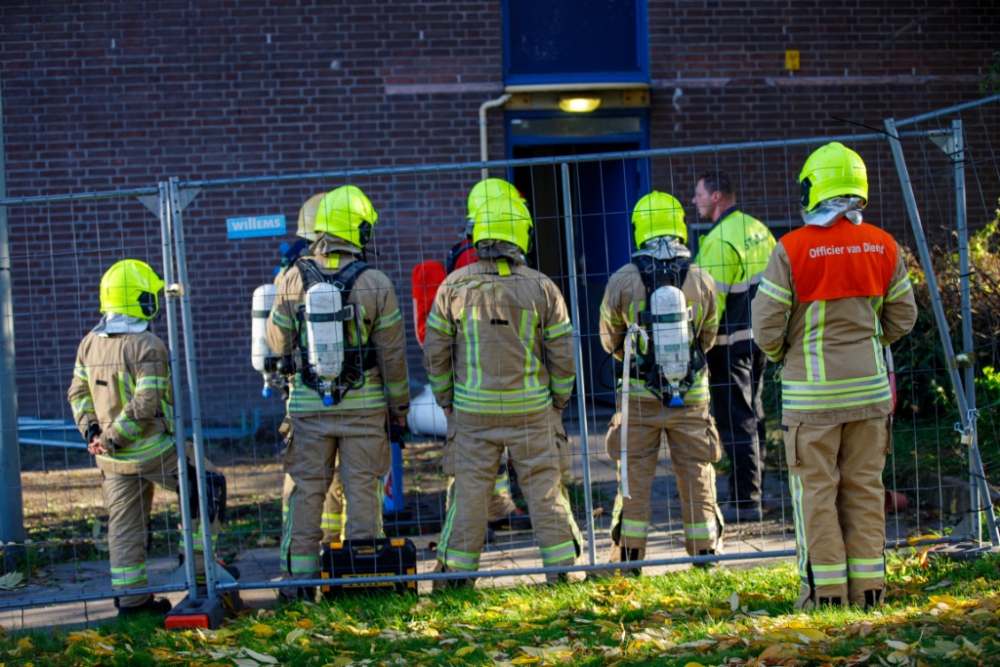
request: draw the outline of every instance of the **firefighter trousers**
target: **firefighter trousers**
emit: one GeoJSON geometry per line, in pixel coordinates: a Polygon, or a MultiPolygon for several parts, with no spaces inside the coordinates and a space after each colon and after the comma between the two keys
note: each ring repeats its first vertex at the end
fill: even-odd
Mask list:
{"type": "MultiPolygon", "coordinates": [[[[146,547],[155,485],[172,492],[178,492],[178,459],[176,449],[172,449],[161,456],[144,462],[121,462],[98,458],[98,465],[102,472],[104,502],[109,513],[108,536],[112,589],[118,592],[149,587],[146,569],[146,547]]],[[[194,560],[196,575],[203,579],[205,571],[204,554],[200,519],[194,518],[192,522],[194,560]]],[[[140,606],[150,598],[149,594],[119,595],[119,604],[123,607],[140,606]]],[[[196,482],[193,475],[193,447],[188,443],[189,479],[193,489],[196,482]]],[[[217,515],[210,525],[213,543],[218,533],[219,520],[217,515]]],[[[206,470],[213,473],[218,471],[206,460],[206,470]]],[[[198,508],[192,507],[191,511],[197,518],[198,508]]]]}
{"type": "Polygon", "coordinates": [[[729,502],[741,509],[759,508],[761,502],[764,446],[766,442],[766,425],[762,396],[767,359],[763,352],[751,342],[752,350],[733,352],[730,346],[716,346],[706,354],[710,375],[710,391],[714,408],[714,414],[725,453],[733,467],[728,478],[729,502]]]}
{"type": "Polygon", "coordinates": [[[539,542],[543,567],[574,564],[582,546],[582,539],[562,489],[558,451],[553,438],[553,410],[545,409],[536,412],[504,415],[476,414],[454,411],[455,433],[452,458],[455,474],[453,490],[455,500],[448,510],[437,551],[439,561],[451,570],[474,571],[478,569],[487,527],[487,508],[495,485],[496,469],[505,446],[508,450],[518,473],[520,488],[527,502],[534,532],[539,542]]]}
{"type": "Polygon", "coordinates": [[[802,588],[795,607],[802,609],[821,603],[863,605],[881,603],[885,583],[885,538],[884,489],[881,477],[890,443],[890,430],[887,416],[873,419],[821,426],[786,421],[783,425],[796,532],[797,562],[802,588]]]}
{"type": "MultiPolygon", "coordinates": [[[[512,498],[510,480],[505,462],[501,462],[495,482],[493,493],[488,504],[487,513],[489,522],[498,521],[507,517],[518,508],[512,498]]],[[[572,482],[572,457],[569,440],[560,413],[553,408],[552,412],[553,438],[558,451],[559,466],[563,487],[562,494],[569,496],[565,487],[572,482]]],[[[442,471],[449,476],[446,497],[446,513],[454,501],[454,479],[455,471],[453,451],[455,432],[454,412],[448,419],[448,429],[442,457],[442,471]]]]}
{"type": "Polygon", "coordinates": [[[322,518],[333,480],[338,455],[340,464],[339,470],[343,484],[347,517],[343,528],[345,538],[351,540],[382,538],[382,477],[388,473],[391,463],[391,453],[386,427],[386,414],[384,410],[344,410],[325,413],[291,414],[287,448],[284,457],[284,470],[291,479],[280,549],[281,568],[289,579],[313,579],[319,577],[319,545],[323,537],[322,518]]]}
{"type": "MultiPolygon", "coordinates": [[[[666,435],[680,501],[686,552],[692,556],[709,553],[721,553],[724,525],[717,505],[715,472],[712,464],[721,458],[720,440],[707,403],[671,408],[656,402],[632,397],[629,406],[629,425],[627,438],[629,498],[622,497],[621,488],[621,471],[619,466],[619,489],[612,517],[612,541],[610,562],[644,559],[652,513],[651,496],[662,435],[666,435]]],[[[612,420],[606,440],[606,452],[615,461],[621,460],[621,413],[617,412],[612,420]]]]}
{"type": "MultiPolygon", "coordinates": [[[[332,480],[327,492],[324,502],[321,520],[322,536],[322,543],[339,542],[343,540],[343,532],[345,511],[344,492],[343,486],[339,471],[339,463],[335,462],[336,468],[333,473],[332,480]]],[[[290,475],[285,474],[282,495],[282,523],[287,522],[288,506],[288,500],[295,485],[290,475]]]]}

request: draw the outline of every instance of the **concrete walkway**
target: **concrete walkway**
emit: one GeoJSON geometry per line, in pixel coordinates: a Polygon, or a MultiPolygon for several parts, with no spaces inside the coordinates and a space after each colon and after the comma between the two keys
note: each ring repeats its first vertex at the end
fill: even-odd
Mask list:
{"type": "MultiPolygon", "coordinates": [[[[66,600],[64,604],[0,611],[0,624],[9,631],[27,628],[92,626],[115,615],[112,601],[74,602],[81,595],[111,591],[107,560],[54,565],[46,574],[46,585],[33,584],[13,591],[0,591],[0,605],[19,605],[54,598],[66,600]]],[[[765,507],[769,508],[762,522],[726,528],[725,552],[743,556],[742,560],[726,562],[725,567],[744,567],[761,563],[759,553],[795,549],[791,508],[783,475],[769,474],[765,479],[765,507]]],[[[669,458],[664,451],[659,460],[652,492],[653,517],[648,550],[650,559],[685,558],[679,499],[669,458]]],[[[500,531],[482,553],[481,568],[496,575],[478,580],[477,586],[508,586],[542,581],[544,577],[513,574],[517,569],[541,567],[537,544],[530,531],[515,533],[500,531]]],[[[600,453],[592,456],[591,472],[595,513],[594,524],[596,563],[605,561],[611,544],[609,532],[613,504],[617,489],[616,464],[603,453],[603,434],[591,434],[591,447],[600,453]]],[[[247,548],[238,554],[236,565],[241,569],[241,582],[277,581],[280,576],[277,547],[247,548]]],[[[436,534],[410,536],[418,550],[418,573],[431,572],[436,564],[433,545],[440,537],[436,534]]],[[[177,565],[176,557],[154,558],[147,564],[151,586],[164,585],[177,565]]],[[[276,589],[243,591],[243,602],[252,607],[268,606],[276,600],[276,589]]],[[[890,540],[898,534],[905,537],[915,524],[913,515],[889,523],[890,540]]],[[[425,499],[421,506],[435,508],[444,505],[425,479],[422,484],[425,499]]],[[[682,564],[647,568],[645,575],[656,575],[691,566],[682,564]]],[[[578,443],[574,443],[574,479],[583,479],[578,443]]],[[[586,538],[583,507],[574,507],[581,530],[586,538]]],[[[718,481],[719,497],[725,499],[725,480],[720,476],[718,481]]],[[[165,595],[176,604],[186,594],[179,592],[165,595]]],[[[430,593],[431,582],[420,582],[420,594],[430,593]]],[[[588,552],[585,546],[581,562],[588,563],[588,552]]]]}

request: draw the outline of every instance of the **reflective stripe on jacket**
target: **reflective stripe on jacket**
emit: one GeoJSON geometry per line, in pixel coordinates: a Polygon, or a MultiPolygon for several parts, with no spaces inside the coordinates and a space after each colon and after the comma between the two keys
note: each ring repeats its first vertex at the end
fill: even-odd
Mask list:
{"type": "MultiPolygon", "coordinates": [[[[621,361],[624,353],[624,335],[631,323],[636,322],[637,313],[644,311],[648,302],[648,294],[636,265],[629,263],[615,272],[609,280],[601,307],[600,331],[602,347],[621,361]]],[[[718,327],[717,312],[718,301],[714,281],[708,273],[695,265],[691,265],[681,289],[693,314],[695,335],[700,338],[702,350],[706,352],[714,346],[718,327]]],[[[705,403],[709,401],[708,377],[707,368],[701,371],[697,380],[688,391],[684,398],[685,404],[705,403]]],[[[644,381],[633,378],[630,384],[630,395],[660,404],[660,399],[643,387],[644,381]]],[[[644,352],[641,338],[639,344],[644,352]]]]}
{"type": "Polygon", "coordinates": [[[521,414],[547,409],[551,403],[558,409],[566,408],[575,381],[573,333],[564,301],[555,284],[542,273],[503,259],[495,260],[481,259],[450,274],[438,291],[433,310],[428,319],[424,351],[424,363],[438,404],[465,412],[489,414],[521,414]]]}
{"type": "Polygon", "coordinates": [[[78,429],[85,438],[91,424],[96,422],[102,430],[101,441],[110,452],[97,458],[106,462],[122,461],[141,462],[158,457],[173,446],[172,429],[173,417],[168,350],[155,334],[145,331],[131,334],[116,334],[106,337],[90,333],[80,342],[68,395],[78,429]]]}
{"type": "Polygon", "coordinates": [[[750,304],[756,293],[760,279],[775,244],[775,238],[764,224],[732,206],[699,242],[699,251],[694,263],[706,270],[714,279],[718,295],[719,328],[716,346],[729,345],[733,353],[750,352],[753,335],[751,327],[750,304]]]}
{"type": "Polygon", "coordinates": [[[860,421],[890,414],[892,403],[883,348],[910,332],[916,320],[917,310],[902,254],[888,234],[868,224],[858,229],[845,220],[816,235],[815,229],[793,231],[779,242],[770,260],[753,303],[753,325],[757,343],[772,361],[784,363],[781,373],[783,415],[803,423],[822,425],[860,421]],[[818,281],[815,276],[842,276],[863,266],[851,252],[809,252],[813,249],[845,246],[846,241],[857,241],[860,233],[862,253],[866,243],[883,249],[869,251],[881,255],[870,271],[877,272],[877,281],[866,275],[853,279],[818,281]],[[856,293],[858,284],[868,285],[873,293],[801,302],[794,277],[811,274],[808,281],[813,292],[821,282],[827,286],[819,294],[830,297],[856,293]],[[796,264],[791,261],[785,245],[795,248],[796,264]],[[883,256],[889,250],[893,250],[896,258],[883,256]],[[799,247],[803,238],[809,247],[799,247]]]}

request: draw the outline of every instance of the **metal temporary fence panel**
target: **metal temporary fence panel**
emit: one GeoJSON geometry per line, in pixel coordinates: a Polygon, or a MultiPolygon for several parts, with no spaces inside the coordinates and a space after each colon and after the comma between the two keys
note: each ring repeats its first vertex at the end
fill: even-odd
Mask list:
{"type": "MultiPolygon", "coordinates": [[[[610,274],[628,261],[632,246],[631,209],[640,195],[634,183],[647,182],[689,204],[699,175],[709,169],[730,173],[743,210],[764,221],[777,236],[799,224],[797,173],[810,151],[834,139],[857,149],[868,164],[872,195],[865,218],[908,242],[890,147],[882,133],[852,135],[476,163],[323,172],[177,183],[178,196],[199,189],[184,212],[193,358],[188,361],[201,380],[202,422],[207,457],[224,470],[230,483],[231,519],[216,542],[220,556],[227,559],[252,553],[261,571],[244,572],[238,586],[245,589],[275,588],[288,531],[282,529],[291,487],[282,467],[284,406],[277,389],[267,398],[261,397],[262,377],[249,366],[251,296],[257,287],[273,280],[282,262],[281,242],[292,246],[300,207],[308,198],[343,185],[356,185],[368,195],[379,215],[365,260],[391,280],[404,322],[413,418],[421,425],[403,451],[404,509],[380,517],[390,534],[412,538],[420,550],[418,573],[398,580],[530,577],[561,571],[601,569],[611,548],[610,530],[618,491],[617,464],[603,452],[608,421],[615,411],[615,394],[598,331],[600,302],[610,274]],[[478,555],[478,570],[435,575],[441,532],[455,529],[449,525],[443,420],[430,416],[434,410],[414,325],[412,271],[429,260],[441,262],[464,234],[466,196],[485,168],[517,185],[534,217],[534,244],[527,259],[556,283],[570,314],[576,351],[577,391],[562,419],[569,434],[570,464],[561,479],[583,540],[577,566],[548,567],[538,547],[546,540],[544,524],[521,531],[498,530],[478,555]],[[256,232],[234,239],[234,221],[256,232]],[[284,218],[285,235],[256,235],[280,228],[277,219],[284,218]]],[[[794,554],[793,523],[778,422],[780,398],[769,368],[765,392],[768,430],[765,450],[764,519],[727,527],[725,557],[687,555],[681,518],[687,498],[680,498],[666,438],[652,473],[648,550],[637,566],[662,567],[697,561],[755,559],[794,554]]],[[[927,534],[944,534],[951,527],[948,480],[937,479],[931,489],[912,469],[896,470],[895,452],[885,470],[886,487],[911,499],[910,509],[888,516],[889,544],[927,541],[927,534]]],[[[909,387],[941,376],[931,360],[913,357],[904,340],[894,351],[897,380],[909,387]]],[[[952,423],[921,415],[918,427],[911,402],[902,401],[895,430],[950,438],[952,423]]],[[[337,539],[345,517],[323,510],[308,539],[337,539]],[[322,520],[339,531],[323,535],[322,520]]],[[[693,207],[686,211],[692,249],[712,223],[699,220],[693,207]]],[[[389,472],[389,464],[373,455],[361,467],[371,479],[389,472]]],[[[902,133],[902,137],[951,137],[950,127],[902,133]]],[[[321,489],[336,489],[334,463],[323,465],[321,489]]],[[[725,458],[717,482],[717,499],[724,502],[727,493],[725,458]]],[[[495,465],[492,455],[463,461],[467,468],[495,465]]],[[[508,470],[526,492],[514,453],[508,470]]],[[[372,526],[381,519],[373,515],[359,520],[372,526]]],[[[494,524],[502,527],[518,520],[507,517],[494,524]]],[[[370,433],[373,447],[383,436],[370,433]]],[[[315,578],[315,585],[338,583],[315,578]]]]}
{"type": "MultiPolygon", "coordinates": [[[[16,456],[19,479],[7,480],[5,499],[23,496],[24,539],[17,537],[17,503],[0,504],[0,528],[25,555],[8,574],[24,574],[28,589],[0,593],[0,607],[95,600],[112,596],[106,565],[107,522],[96,468],[80,447],[65,397],[79,341],[99,319],[97,285],[104,270],[125,256],[149,262],[169,284],[152,330],[169,342],[177,427],[191,434],[200,511],[205,512],[206,461],[211,461],[228,479],[229,520],[217,537],[205,533],[202,546],[227,561],[242,559],[241,589],[276,588],[285,536],[283,512],[294,492],[283,466],[285,406],[277,389],[262,397],[263,378],[250,367],[251,297],[255,288],[273,280],[282,262],[281,242],[293,243],[300,206],[311,196],[351,183],[368,194],[380,216],[365,259],[393,283],[406,341],[391,352],[409,365],[412,440],[387,458],[384,437],[374,431],[366,444],[383,449],[353,464],[392,492],[392,511],[357,519],[414,541],[420,549],[418,572],[399,581],[466,577],[505,580],[570,571],[598,571],[606,564],[619,486],[617,464],[604,451],[608,422],[616,411],[614,380],[599,333],[600,304],[610,275],[628,261],[633,243],[629,218],[643,182],[688,204],[700,173],[719,169],[730,173],[742,209],[765,222],[777,236],[799,224],[796,176],[809,151],[835,138],[859,151],[868,165],[872,192],[865,219],[894,233],[905,246],[915,241],[900,212],[914,199],[921,208],[938,200],[939,219],[959,228],[958,188],[923,187],[913,196],[898,192],[895,149],[885,134],[860,134],[607,154],[572,155],[516,160],[165,183],[142,190],[0,200],[8,218],[12,303],[5,311],[5,329],[17,332],[18,429],[5,420],[4,456],[16,456]],[[564,505],[581,530],[577,565],[552,565],[539,550],[552,530],[538,505],[531,527],[499,501],[493,539],[482,547],[476,571],[434,573],[442,531],[449,532],[449,472],[493,478],[476,505],[487,515],[494,491],[513,486],[515,507],[531,500],[533,470],[518,469],[518,453],[474,455],[445,467],[447,430],[429,389],[414,325],[414,300],[427,285],[412,280],[415,266],[443,259],[464,234],[467,196],[484,167],[517,185],[534,219],[533,245],[526,258],[553,281],[571,325],[577,389],[561,419],[569,435],[550,464],[566,492],[564,505]],[[62,587],[58,595],[38,586],[42,580],[62,587]]],[[[984,447],[979,468],[955,432],[947,404],[925,400],[954,376],[939,357],[945,338],[930,337],[931,322],[893,348],[901,397],[895,421],[896,445],[885,469],[886,486],[910,499],[910,507],[886,518],[890,546],[939,540],[963,515],[979,509],[970,498],[970,488],[992,474],[996,451],[984,447]]],[[[725,555],[691,556],[685,551],[682,515],[693,499],[680,496],[667,437],[650,463],[648,542],[642,565],[652,570],[694,562],[760,559],[794,554],[793,524],[778,420],[780,396],[770,368],[765,386],[764,519],[727,527],[725,555]]],[[[960,149],[950,120],[923,120],[897,136],[925,147],[920,168],[927,184],[955,178],[957,162],[936,148],[934,140],[964,151],[972,286],[990,270],[976,248],[996,194],[996,160],[991,148],[995,118],[977,107],[959,110],[965,121],[960,149]]],[[[152,504],[150,590],[197,594],[190,552],[177,584],[169,582],[182,534],[176,527],[191,509],[185,492],[174,510],[171,496],[157,491],[152,504]]],[[[345,521],[332,498],[308,538],[338,540],[345,521]]],[[[951,252],[948,224],[930,234],[923,269],[951,252]]],[[[971,350],[983,367],[994,351],[995,329],[975,329],[971,350]]],[[[940,278],[942,300],[960,302],[964,289],[959,271],[940,278]]],[[[712,224],[686,209],[692,251],[712,224]]],[[[336,495],[335,460],[318,465],[324,496],[336,495]]],[[[995,399],[977,395],[980,428],[991,425],[995,399]]],[[[716,486],[717,500],[726,500],[728,467],[723,458],[716,486]]],[[[208,575],[209,592],[235,585],[215,569],[208,575]]],[[[504,333],[480,341],[501,345],[520,335],[504,333]]],[[[188,466],[181,464],[180,485],[186,489],[188,466]]]]}
{"type": "MultiPolygon", "coordinates": [[[[943,365],[953,390],[953,400],[944,404],[946,414],[953,415],[956,431],[945,445],[967,464],[969,498],[958,504],[966,520],[955,530],[976,540],[984,540],[996,548],[1000,541],[992,500],[996,466],[1000,460],[995,438],[980,436],[995,430],[995,412],[1000,396],[995,385],[997,327],[991,297],[997,269],[995,252],[997,219],[1000,202],[1000,170],[996,150],[1000,121],[997,109],[1000,95],[899,121],[886,120],[887,132],[892,133],[905,126],[925,130],[951,128],[950,137],[893,142],[893,153],[917,247],[920,253],[942,349],[943,365]],[[961,324],[961,341],[953,342],[951,330],[957,319],[961,324]],[[920,212],[928,213],[924,223],[920,212]],[[907,165],[906,152],[911,156],[907,165]]],[[[947,457],[922,474],[953,480],[961,474],[947,457]]],[[[913,452],[916,464],[932,462],[918,446],[913,452]]]]}
{"type": "MultiPolygon", "coordinates": [[[[136,535],[111,531],[106,501],[108,489],[118,483],[113,475],[101,474],[78,431],[66,393],[75,372],[78,344],[101,319],[99,285],[104,271],[125,257],[145,261],[170,282],[173,253],[158,204],[159,190],[155,188],[5,199],[0,202],[3,217],[5,278],[10,277],[2,311],[8,341],[16,337],[17,352],[10,375],[6,379],[16,391],[16,414],[3,411],[1,454],[16,476],[5,480],[0,521],[5,546],[0,610],[57,604],[85,606],[69,614],[77,619],[88,617],[87,604],[114,596],[109,569],[109,550],[136,535]]],[[[147,559],[117,576],[141,587],[129,593],[182,591],[194,586],[194,576],[175,575],[181,541],[191,544],[189,528],[176,508],[174,495],[150,484],[131,499],[116,491],[119,506],[147,517],[140,539],[148,548],[147,559]]],[[[151,330],[168,342],[167,328],[173,331],[170,299],[160,296],[162,316],[151,321],[151,330]]],[[[178,419],[173,427],[182,434],[184,409],[176,355],[170,355],[174,366],[172,390],[178,419]]],[[[182,472],[180,483],[181,506],[186,505],[187,485],[182,472]]],[[[110,604],[88,611],[100,615],[111,611],[110,604]]],[[[171,339],[169,349],[175,353],[179,346],[171,339]]],[[[19,622],[30,622],[30,616],[21,615],[19,622]]]]}

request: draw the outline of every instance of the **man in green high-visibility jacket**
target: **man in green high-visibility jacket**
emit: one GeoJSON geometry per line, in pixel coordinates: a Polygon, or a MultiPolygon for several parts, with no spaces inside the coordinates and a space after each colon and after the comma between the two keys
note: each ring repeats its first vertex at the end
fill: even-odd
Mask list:
{"type": "Polygon", "coordinates": [[[729,523],[760,521],[762,465],[762,444],[766,437],[763,407],[761,398],[766,357],[753,340],[749,305],[757,291],[760,279],[776,242],[766,225],[737,208],[734,189],[727,174],[720,171],[707,171],[699,177],[692,203],[696,205],[701,219],[715,223],[709,233],[701,238],[694,263],[709,272],[715,281],[718,294],[719,327],[715,345],[707,354],[712,402],[724,450],[733,467],[728,479],[729,503],[723,510],[724,520],[729,523]]]}

